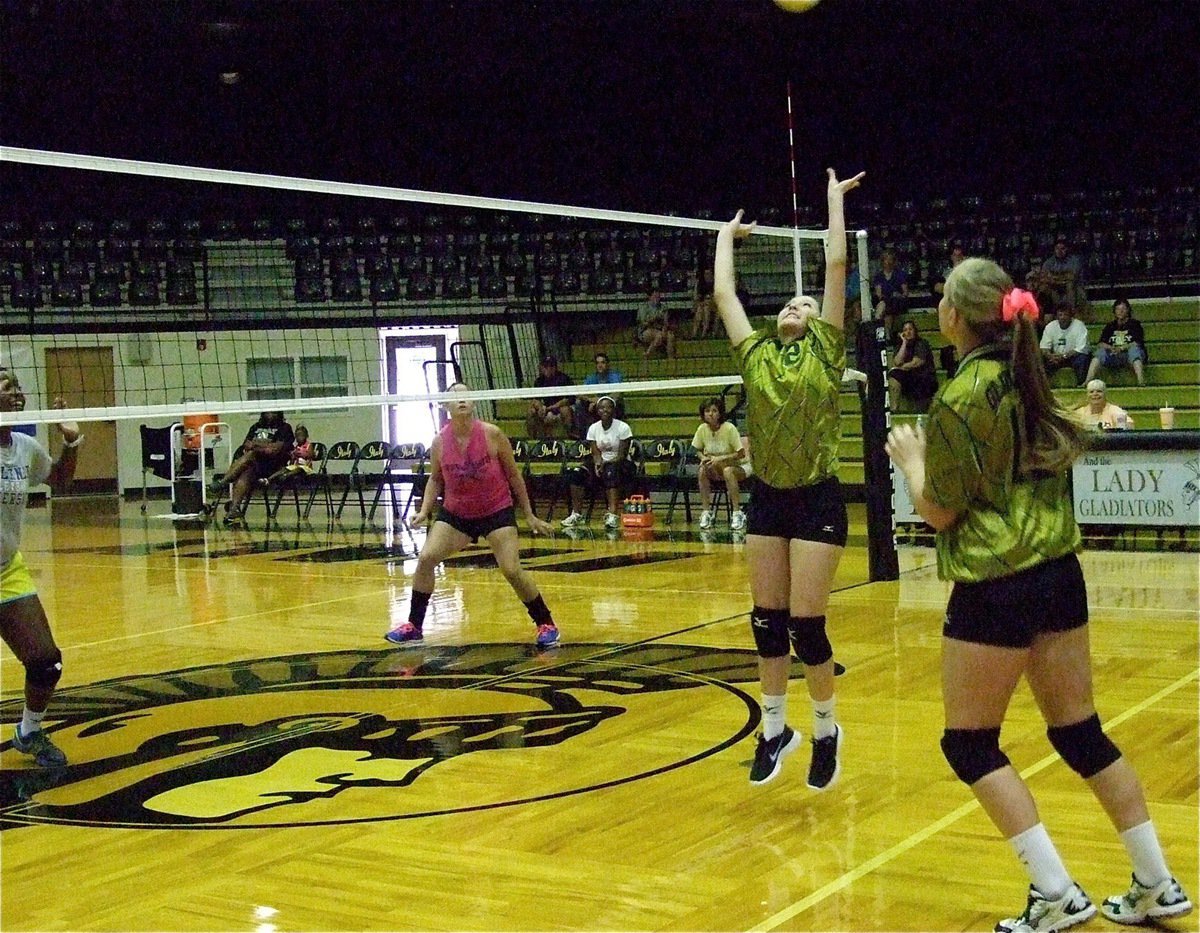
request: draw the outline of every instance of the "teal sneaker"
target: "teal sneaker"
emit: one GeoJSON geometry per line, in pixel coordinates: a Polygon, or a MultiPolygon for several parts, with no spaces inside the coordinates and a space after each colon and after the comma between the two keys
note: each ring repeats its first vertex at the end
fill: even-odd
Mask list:
{"type": "Polygon", "coordinates": [[[19,725],[15,731],[12,745],[18,751],[33,757],[38,766],[45,768],[58,768],[66,766],[68,762],[66,755],[54,744],[45,731],[39,729],[27,736],[22,736],[19,725]]]}

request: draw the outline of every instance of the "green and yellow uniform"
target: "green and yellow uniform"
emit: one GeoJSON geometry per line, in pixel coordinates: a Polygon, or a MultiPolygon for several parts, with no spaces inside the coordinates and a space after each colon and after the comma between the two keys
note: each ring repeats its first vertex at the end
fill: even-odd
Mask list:
{"type": "Polygon", "coordinates": [[[756,330],[731,351],[743,377],[746,394],[750,457],[760,478],[772,487],[783,489],[815,484],[837,474],[840,433],[840,411],[838,397],[846,363],[845,340],[842,330],[820,319],[812,318],[803,337],[785,345],[777,337],[756,330]]]}
{"type": "Polygon", "coordinates": [[[1021,398],[1013,382],[1008,348],[989,344],[965,355],[954,378],[943,386],[928,411],[924,496],[935,504],[962,513],[958,521],[936,537],[939,578],[955,581],[974,582],[1004,577],[1079,550],[1081,541],[1065,472],[1021,475],[1018,425],[1024,416],[1021,398]]]}

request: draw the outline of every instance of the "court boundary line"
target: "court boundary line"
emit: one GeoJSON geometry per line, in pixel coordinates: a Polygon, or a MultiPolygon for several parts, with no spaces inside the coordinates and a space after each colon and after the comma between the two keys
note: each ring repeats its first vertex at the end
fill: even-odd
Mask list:
{"type": "MultiPolygon", "coordinates": [[[[804,897],[748,929],[746,933],[768,933],[805,911],[841,891],[861,878],[896,859],[962,818],[982,808],[977,800],[972,799],[925,827],[831,881],[804,897]]],[[[1200,671],[1192,670],[1182,677],[1109,720],[1104,727],[1107,733],[1188,684],[1200,678],[1200,671]]],[[[1019,772],[1025,781],[1062,759],[1052,753],[1019,772]]],[[[801,861],[792,858],[781,867],[801,861]]]]}

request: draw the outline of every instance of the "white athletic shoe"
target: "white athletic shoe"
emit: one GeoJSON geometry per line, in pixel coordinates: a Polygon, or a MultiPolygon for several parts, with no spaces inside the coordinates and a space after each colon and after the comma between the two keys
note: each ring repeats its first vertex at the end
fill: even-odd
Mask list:
{"type": "Polygon", "coordinates": [[[604,527],[609,530],[616,529],[620,526],[620,518],[616,513],[608,512],[605,517],[604,522],[604,527]]]}
{"type": "Polygon", "coordinates": [[[730,529],[734,532],[742,532],[746,531],[747,517],[743,510],[739,509],[732,512],[730,523],[730,529]]]}
{"type": "Polygon", "coordinates": [[[1031,884],[1026,908],[1022,916],[1002,920],[995,925],[995,933],[1054,933],[1086,921],[1095,915],[1096,909],[1084,891],[1074,882],[1062,896],[1050,901],[1031,884]]]}
{"type": "Polygon", "coordinates": [[[572,512],[565,518],[561,520],[560,524],[564,529],[583,524],[584,520],[583,516],[577,512],[572,512]]]}
{"type": "Polygon", "coordinates": [[[711,510],[703,510],[699,519],[699,529],[706,530],[712,527],[715,519],[714,512],[711,510]]]}
{"type": "Polygon", "coordinates": [[[1192,911],[1192,903],[1175,878],[1169,878],[1153,886],[1145,886],[1134,875],[1128,893],[1105,898],[1100,909],[1107,919],[1121,924],[1140,924],[1147,920],[1181,916],[1192,911]]]}

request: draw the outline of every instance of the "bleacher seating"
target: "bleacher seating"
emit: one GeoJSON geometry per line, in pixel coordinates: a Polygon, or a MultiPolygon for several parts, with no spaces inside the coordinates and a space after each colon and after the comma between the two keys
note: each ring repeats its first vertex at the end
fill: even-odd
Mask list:
{"type": "MultiPolygon", "coordinates": [[[[1147,386],[1138,388],[1131,370],[1104,372],[1111,400],[1129,412],[1139,426],[1150,427],[1158,423],[1158,410],[1163,404],[1175,406],[1178,428],[1200,429],[1200,300],[1191,297],[1184,299],[1133,299],[1134,316],[1145,324],[1150,361],[1146,368],[1147,386]]],[[[633,345],[631,327],[610,332],[603,342],[576,343],[570,360],[560,364],[577,385],[592,371],[595,352],[607,352],[612,366],[621,372],[627,381],[736,373],[725,338],[678,339],[676,359],[645,359],[642,349],[633,345]]],[[[688,389],[664,393],[624,395],[626,419],[637,438],[675,438],[690,441],[698,423],[697,412],[700,402],[714,391],[702,389],[688,389]]],[[[841,393],[842,429],[840,479],[851,487],[863,483],[863,445],[858,390],[846,386],[841,393]]],[[[512,437],[520,438],[525,430],[526,401],[516,400],[497,402],[497,422],[512,437]]],[[[1074,386],[1070,370],[1061,370],[1052,383],[1061,402],[1071,409],[1085,403],[1085,389],[1074,386]]],[[[937,352],[945,343],[932,321],[923,321],[922,334],[937,352]]],[[[1094,346],[1107,317],[1088,324],[1090,340],[1094,346]]]]}

